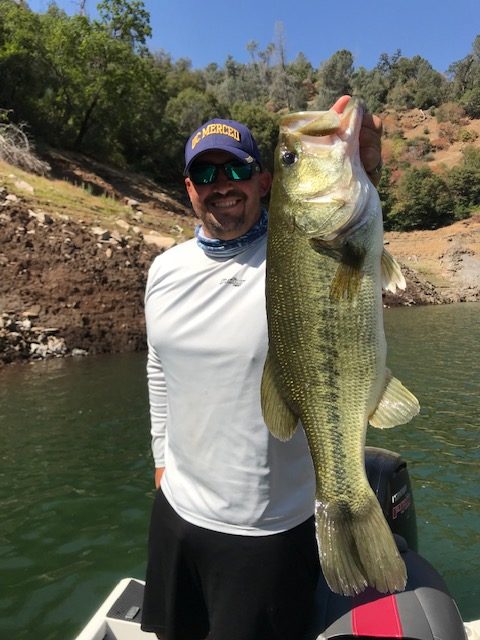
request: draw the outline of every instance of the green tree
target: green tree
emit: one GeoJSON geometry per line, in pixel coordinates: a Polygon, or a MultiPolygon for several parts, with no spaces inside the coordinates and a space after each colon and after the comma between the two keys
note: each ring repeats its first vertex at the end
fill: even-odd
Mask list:
{"type": "Polygon", "coordinates": [[[146,42],[152,33],[150,25],[150,15],[145,8],[145,3],[141,0],[103,0],[96,6],[101,19],[100,22],[107,30],[112,38],[120,40],[128,44],[135,50],[142,52],[146,52],[146,42]]]}
{"type": "Polygon", "coordinates": [[[392,230],[391,213],[395,203],[394,186],[392,182],[392,173],[391,169],[387,164],[383,168],[381,178],[377,188],[381,203],[385,230],[392,230]]]}
{"type": "Polygon", "coordinates": [[[199,126],[206,121],[215,117],[220,117],[226,113],[222,114],[217,101],[212,94],[201,92],[194,88],[186,88],[174,97],[170,98],[166,106],[165,115],[175,127],[181,137],[185,139],[199,126]]]}
{"type": "Polygon", "coordinates": [[[104,26],[83,16],[68,17],[64,14],[57,15],[47,12],[42,18],[46,62],[52,70],[53,83],[42,101],[43,110],[49,113],[48,123],[57,132],[60,142],[75,149],[105,154],[116,145],[116,132],[123,118],[129,117],[135,97],[137,87],[142,81],[145,68],[141,58],[132,49],[130,43],[112,37],[104,26]],[[111,117],[114,108],[116,117],[111,117]]]}
{"type": "Polygon", "coordinates": [[[451,223],[454,219],[454,202],[446,181],[434,173],[427,167],[411,167],[403,174],[398,183],[395,194],[395,203],[387,219],[389,228],[401,230],[426,229],[435,229],[451,223]]]}
{"type": "Polygon", "coordinates": [[[352,88],[354,95],[361,97],[364,101],[369,111],[373,113],[377,113],[385,107],[388,89],[386,83],[385,78],[377,68],[370,71],[361,66],[354,74],[352,78],[352,88]]]}
{"type": "Polygon", "coordinates": [[[327,109],[334,103],[336,99],[342,95],[352,93],[353,67],[353,57],[350,51],[344,49],[338,51],[334,54],[325,62],[320,67],[318,74],[318,95],[315,102],[316,109],[327,109]]]}
{"type": "Polygon", "coordinates": [[[245,124],[250,128],[258,144],[264,167],[271,170],[273,167],[273,155],[276,145],[278,137],[278,116],[267,110],[262,103],[258,103],[236,102],[231,109],[231,116],[232,118],[245,124]]]}
{"type": "Polygon", "coordinates": [[[464,149],[462,162],[457,166],[454,167],[447,173],[446,180],[455,203],[455,216],[458,218],[464,218],[469,216],[472,211],[480,206],[480,149],[473,146],[469,146],[464,149]]]}
{"type": "Polygon", "coordinates": [[[447,183],[454,201],[455,215],[456,219],[462,219],[469,216],[472,210],[480,206],[480,171],[474,169],[470,167],[460,166],[452,168],[447,175],[447,183]]]}
{"type": "Polygon", "coordinates": [[[194,88],[201,92],[207,90],[207,80],[204,73],[200,70],[194,70],[190,59],[186,58],[180,58],[175,61],[172,60],[171,55],[164,51],[160,50],[152,54],[152,59],[155,66],[163,76],[163,82],[165,91],[168,97],[174,97],[183,90],[187,88],[194,88]]]}
{"type": "Polygon", "coordinates": [[[448,70],[451,82],[451,91],[453,99],[460,99],[466,92],[474,89],[480,82],[480,35],[477,35],[473,43],[471,52],[467,56],[460,60],[451,64],[448,70]]]}
{"type": "Polygon", "coordinates": [[[465,110],[466,114],[472,118],[480,118],[480,85],[477,84],[472,88],[465,91],[460,100],[465,110]]]}
{"type": "Polygon", "coordinates": [[[23,6],[19,6],[12,0],[0,0],[0,108],[11,112],[12,119],[16,122],[27,122],[35,128],[41,124],[43,115],[38,108],[38,101],[49,88],[51,72],[43,54],[43,43],[39,16],[23,6]]]}

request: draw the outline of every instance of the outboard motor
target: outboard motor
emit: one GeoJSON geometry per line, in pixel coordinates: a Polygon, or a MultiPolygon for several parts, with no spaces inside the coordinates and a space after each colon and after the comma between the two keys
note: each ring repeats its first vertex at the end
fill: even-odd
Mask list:
{"type": "Polygon", "coordinates": [[[436,570],[416,552],[417,542],[417,531],[413,498],[406,464],[399,455],[383,449],[366,447],[366,470],[369,481],[378,498],[407,568],[408,579],[405,590],[401,593],[383,594],[371,588],[354,597],[339,595],[331,592],[322,575],[317,588],[314,620],[304,640],[392,640],[396,639],[413,640],[466,640],[466,632],[458,609],[443,580],[436,570]]]}
{"type": "Polygon", "coordinates": [[[414,551],[418,551],[416,515],[412,489],[406,462],[396,453],[384,449],[372,447],[366,447],[365,456],[365,467],[368,480],[379,501],[386,519],[393,533],[399,535],[405,539],[409,548],[414,551]]]}

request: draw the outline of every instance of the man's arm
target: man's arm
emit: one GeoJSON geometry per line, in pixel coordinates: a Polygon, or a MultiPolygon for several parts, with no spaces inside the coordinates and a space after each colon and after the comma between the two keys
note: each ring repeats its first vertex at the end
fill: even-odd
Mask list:
{"type": "Polygon", "coordinates": [[[155,469],[155,488],[158,489],[159,489],[161,481],[162,476],[165,469],[164,467],[160,467],[155,469]]]}
{"type": "Polygon", "coordinates": [[[149,394],[150,410],[152,445],[152,451],[155,464],[155,485],[158,490],[162,476],[164,471],[164,459],[165,437],[167,410],[167,393],[164,373],[160,360],[149,343],[147,366],[148,388],[149,394]]]}
{"type": "MultiPolygon", "coordinates": [[[[377,186],[380,180],[382,167],[381,146],[381,139],[383,128],[381,119],[377,116],[366,112],[363,116],[362,124],[359,137],[360,151],[360,156],[366,172],[374,185],[377,186]]],[[[346,95],[340,98],[332,107],[333,110],[340,114],[344,109],[351,97],[346,95]]]]}

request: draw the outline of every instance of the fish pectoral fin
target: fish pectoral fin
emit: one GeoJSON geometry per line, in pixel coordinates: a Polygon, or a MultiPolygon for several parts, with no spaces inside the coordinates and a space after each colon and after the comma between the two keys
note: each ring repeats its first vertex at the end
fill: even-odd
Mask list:
{"type": "Polygon", "coordinates": [[[261,405],[264,420],[271,434],[278,439],[282,441],[287,441],[291,439],[294,433],[298,423],[298,418],[283,398],[277,386],[273,372],[270,355],[267,355],[262,378],[261,387],[261,405]]]}
{"type": "Polygon", "coordinates": [[[381,259],[381,268],[382,288],[387,291],[393,292],[394,294],[397,288],[404,290],[406,287],[406,282],[401,270],[400,266],[393,256],[384,248],[381,259]]]}
{"type": "Polygon", "coordinates": [[[408,422],[419,413],[420,407],[417,398],[407,389],[403,385],[398,379],[392,376],[391,372],[387,370],[387,375],[385,389],[375,411],[369,418],[369,422],[373,427],[380,428],[391,428],[408,422]]]}
{"type": "Polygon", "coordinates": [[[343,247],[340,263],[330,286],[330,300],[351,300],[355,298],[359,290],[363,275],[363,266],[366,254],[365,249],[357,247],[347,242],[343,247]]]}

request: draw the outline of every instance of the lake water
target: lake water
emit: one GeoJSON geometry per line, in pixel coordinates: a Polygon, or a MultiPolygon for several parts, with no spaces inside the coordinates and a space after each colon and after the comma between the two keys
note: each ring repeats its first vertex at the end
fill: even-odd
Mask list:
{"type": "MultiPolygon", "coordinates": [[[[144,353],[42,362],[0,369],[0,638],[56,640],[72,639],[121,577],[144,577],[145,547],[150,506],[153,497],[144,353]]],[[[401,452],[408,463],[414,489],[419,531],[419,550],[439,571],[446,580],[465,620],[480,618],[480,458],[479,437],[480,409],[480,308],[479,304],[386,310],[385,317],[389,347],[389,367],[421,401],[421,414],[410,424],[383,432],[370,429],[367,443],[401,452]]]]}

